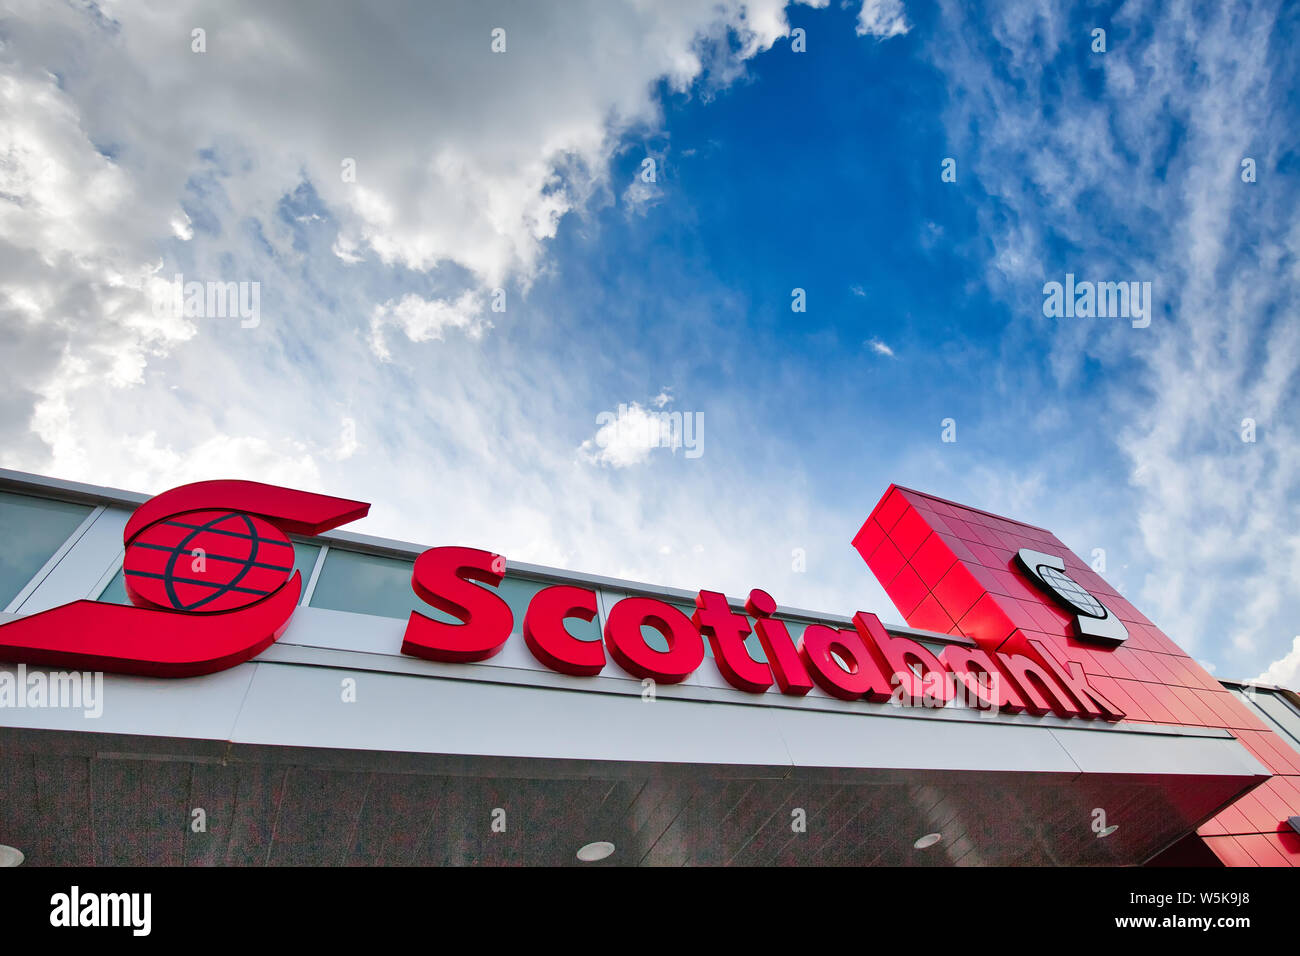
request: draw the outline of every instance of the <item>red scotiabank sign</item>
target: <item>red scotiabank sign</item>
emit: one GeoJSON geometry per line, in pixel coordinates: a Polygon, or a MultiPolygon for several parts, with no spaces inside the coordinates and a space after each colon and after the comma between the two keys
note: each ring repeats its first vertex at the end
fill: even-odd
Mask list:
{"type": "MultiPolygon", "coordinates": [[[[811,623],[796,642],[776,614],[776,602],[764,591],[752,590],[741,614],[717,591],[699,590],[691,617],[663,601],[643,596],[625,597],[609,610],[601,641],[578,641],[564,627],[570,617],[590,622],[597,614],[597,592],[571,584],[544,587],[531,598],[522,625],[523,641],[545,667],[578,677],[600,674],[610,658],[626,673],[665,684],[685,681],[703,662],[706,639],[723,680],[741,692],[805,695],[815,686],[838,699],[942,706],[958,695],[983,710],[1119,720],[1124,712],[1089,683],[1080,664],[1020,629],[990,639],[988,609],[977,611],[968,626],[950,619],[942,632],[974,638],[975,644],[948,644],[937,654],[909,637],[890,633],[873,613],[857,612],[850,629],[811,623]],[[668,650],[656,650],[645,641],[644,626],[663,634],[668,650]],[[754,660],[744,641],[755,632],[767,660],[754,660]]],[[[179,487],[141,504],[124,529],[124,580],[134,607],[80,600],[0,626],[0,659],[45,666],[170,677],[213,673],[256,656],[283,633],[302,593],[288,534],[315,535],[366,515],[369,504],[244,481],[209,481],[179,487]]],[[[483,662],[499,652],[516,628],[511,609],[495,590],[505,575],[506,561],[496,553],[461,547],[435,547],[418,556],[412,586],[419,598],[457,620],[447,624],[413,611],[401,647],[402,653],[439,662],[483,662]]],[[[1104,603],[1069,575],[1080,573],[1057,554],[1022,548],[1022,597],[1046,608],[1042,617],[1102,645],[1097,653],[1124,639],[1124,627],[1104,603]]],[[[853,542],[901,608],[911,581],[895,582],[901,572],[939,574],[936,584],[922,588],[931,601],[961,562],[956,554],[914,554],[897,563],[888,551],[907,530],[877,535],[886,495],[853,542]]]]}
{"type": "MultiPolygon", "coordinates": [[[[816,685],[837,699],[882,702],[898,700],[940,707],[961,692],[984,709],[1118,720],[1124,713],[1087,683],[1080,667],[1060,661],[1039,642],[1031,641],[1028,653],[992,652],[964,645],[948,645],[937,655],[913,639],[889,633],[873,613],[857,612],[851,629],[809,624],[797,644],[779,619],[773,599],[764,590],[751,591],[743,614],[732,609],[723,593],[699,591],[691,618],[665,601],[639,596],[623,598],[609,610],[601,642],[577,640],[563,626],[568,617],[591,621],[597,613],[596,591],[567,584],[541,589],[530,601],[522,626],[525,642],[536,659],[553,670],[586,677],[600,673],[607,664],[606,652],[627,673],[666,684],[684,681],[703,663],[706,638],[722,677],[738,690],[761,695],[775,684],[784,695],[805,695],[816,685]],[[751,629],[757,632],[767,662],[755,661],[744,644],[751,629]],[[661,633],[669,649],[651,649],[642,633],[644,625],[661,633]]],[[[498,586],[506,568],[499,555],[469,548],[441,547],[424,552],[416,562],[412,583],[419,597],[460,621],[445,624],[413,611],[401,652],[443,662],[481,661],[499,652],[514,630],[513,614],[502,597],[476,583],[498,586]]]]}

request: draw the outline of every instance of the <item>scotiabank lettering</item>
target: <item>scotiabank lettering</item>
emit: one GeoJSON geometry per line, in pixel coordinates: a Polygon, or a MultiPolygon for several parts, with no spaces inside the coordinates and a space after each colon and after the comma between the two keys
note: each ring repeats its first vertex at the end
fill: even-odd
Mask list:
{"type": "MultiPolygon", "coordinates": [[[[797,644],[776,615],[776,603],[764,590],[751,591],[743,614],[731,608],[721,592],[699,591],[691,617],[663,601],[641,596],[623,598],[609,610],[601,641],[578,641],[564,627],[569,617],[589,622],[598,614],[595,590],[558,584],[538,591],[529,603],[522,626],[525,643],[538,662],[558,673],[591,677],[603,671],[609,657],[634,677],[672,684],[686,680],[702,663],[707,639],[720,674],[734,689],[755,694],[767,693],[774,683],[782,694],[801,697],[815,686],[840,700],[897,701],[943,707],[959,695],[986,710],[1119,721],[1125,714],[1088,683],[1078,663],[1059,660],[1042,642],[1027,640],[1022,654],[949,644],[937,655],[915,640],[889,633],[874,614],[857,612],[851,629],[809,624],[797,644]],[[755,631],[767,661],[756,661],[746,649],[745,638],[755,631]],[[668,650],[653,649],[642,636],[645,625],[661,633],[668,650]]],[[[450,625],[412,611],[402,647],[403,654],[444,662],[482,662],[500,651],[514,629],[513,611],[494,590],[505,576],[505,561],[499,555],[464,547],[439,547],[424,552],[414,565],[413,588],[423,600],[458,620],[450,625]]]]}

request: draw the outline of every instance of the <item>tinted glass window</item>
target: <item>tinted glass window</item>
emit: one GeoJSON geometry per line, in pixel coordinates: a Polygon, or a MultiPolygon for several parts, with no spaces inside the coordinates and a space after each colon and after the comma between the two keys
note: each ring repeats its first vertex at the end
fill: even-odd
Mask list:
{"type": "Polygon", "coordinates": [[[311,576],[321,549],[319,545],[301,543],[294,541],[293,545],[295,554],[294,569],[301,574],[301,580],[304,596],[310,582],[311,576]]]}
{"type": "Polygon", "coordinates": [[[1283,737],[1294,749],[1300,749],[1300,714],[1282,697],[1272,692],[1257,691],[1254,696],[1254,703],[1279,727],[1284,731],[1283,737]]]}
{"type": "Polygon", "coordinates": [[[93,510],[90,506],[21,495],[0,492],[0,569],[0,609],[6,607],[29,582],[93,510]]]}
{"type": "Polygon", "coordinates": [[[124,587],[124,574],[120,567],[117,572],[99,595],[98,600],[107,603],[128,605],[132,603],[126,595],[124,587]]]}
{"type": "MultiPolygon", "coordinates": [[[[513,636],[522,635],[523,622],[529,604],[536,593],[544,588],[568,582],[550,581],[537,581],[506,576],[497,590],[511,609],[514,621],[513,636]]],[[[600,621],[598,615],[589,622],[576,618],[566,618],[565,629],[575,639],[587,641],[601,641],[600,621]]]]}
{"type": "Polygon", "coordinates": [[[394,618],[407,619],[411,610],[417,610],[441,620],[452,620],[425,605],[413,591],[411,581],[414,561],[331,548],[327,554],[310,603],[314,607],[394,618]]]}
{"type": "MultiPolygon", "coordinates": [[[[414,610],[433,619],[447,623],[457,623],[455,618],[427,604],[416,595],[412,587],[413,561],[331,548],[326,557],[310,604],[315,607],[404,619],[414,610]]],[[[549,584],[507,576],[495,590],[511,609],[514,619],[514,633],[521,633],[524,616],[533,594],[549,584]]],[[[570,633],[578,639],[591,640],[600,638],[597,622],[566,621],[570,633]]]]}

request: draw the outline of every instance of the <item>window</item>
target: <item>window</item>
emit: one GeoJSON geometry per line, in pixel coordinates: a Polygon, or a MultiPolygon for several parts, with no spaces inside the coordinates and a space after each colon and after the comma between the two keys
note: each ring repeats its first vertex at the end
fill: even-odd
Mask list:
{"type": "Polygon", "coordinates": [[[93,510],[91,506],[4,492],[0,492],[0,564],[0,609],[7,607],[93,510]]]}
{"type": "Polygon", "coordinates": [[[293,545],[295,558],[294,563],[294,570],[301,574],[301,581],[304,597],[312,575],[321,547],[317,545],[300,543],[295,541],[293,545]]]}
{"type": "MultiPolygon", "coordinates": [[[[393,618],[406,619],[412,610],[444,623],[459,623],[456,618],[428,605],[416,595],[411,584],[414,561],[331,548],[328,552],[310,604],[314,607],[393,618]]],[[[514,634],[520,634],[528,605],[536,592],[556,582],[537,581],[507,575],[496,589],[474,582],[478,586],[495,591],[510,607],[514,620],[514,634]]],[[[600,640],[599,621],[585,622],[571,618],[566,623],[568,632],[578,640],[600,640]]]]}
{"type": "Polygon", "coordinates": [[[1300,715],[1283,696],[1270,691],[1255,690],[1250,701],[1269,718],[1283,732],[1280,736],[1295,749],[1300,750],[1300,715]]]}
{"type": "Polygon", "coordinates": [[[310,603],[314,607],[394,618],[407,619],[411,610],[418,610],[439,620],[452,621],[450,617],[428,607],[413,591],[411,580],[414,561],[331,548],[327,554],[310,603]]]}
{"type": "MultiPolygon", "coordinates": [[[[541,581],[512,577],[507,575],[497,590],[511,609],[514,618],[513,635],[522,635],[523,622],[529,603],[538,591],[550,586],[574,583],[562,581],[541,581]]],[[[564,623],[566,631],[577,640],[590,641],[598,641],[602,639],[599,614],[589,622],[576,618],[567,618],[564,623]]]]}
{"type": "Polygon", "coordinates": [[[107,603],[127,605],[132,603],[126,594],[124,586],[124,573],[120,567],[114,576],[99,595],[98,600],[107,603]]]}

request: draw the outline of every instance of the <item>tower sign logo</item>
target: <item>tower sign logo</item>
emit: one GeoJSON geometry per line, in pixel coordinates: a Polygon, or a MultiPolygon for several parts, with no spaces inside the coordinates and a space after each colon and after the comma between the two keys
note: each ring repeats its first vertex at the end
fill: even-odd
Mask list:
{"type": "Polygon", "coordinates": [[[1015,560],[1028,577],[1067,611],[1075,615],[1074,622],[1075,636],[1081,639],[1109,645],[1122,644],[1128,637],[1127,628],[1103,603],[1066,573],[1065,563],[1060,557],[1025,548],[1018,551],[1015,560]]]}

